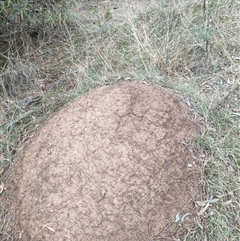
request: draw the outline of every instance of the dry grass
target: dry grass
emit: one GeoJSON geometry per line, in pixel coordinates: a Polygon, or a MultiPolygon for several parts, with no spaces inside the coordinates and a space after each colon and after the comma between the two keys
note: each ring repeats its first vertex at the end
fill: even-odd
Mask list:
{"type": "MultiPolygon", "coordinates": [[[[12,163],[15,154],[27,138],[29,131],[33,130],[60,107],[80,94],[96,86],[107,84],[126,79],[145,82],[171,88],[182,92],[189,104],[190,108],[195,110],[204,127],[201,135],[196,141],[196,150],[194,150],[197,159],[202,161],[203,169],[204,199],[210,202],[208,207],[201,217],[201,222],[187,234],[185,240],[228,240],[236,241],[240,239],[240,192],[239,187],[240,179],[239,175],[240,157],[240,70],[239,66],[240,46],[239,40],[240,24],[240,6],[239,1],[230,0],[204,1],[191,0],[184,1],[178,0],[162,1],[143,1],[134,4],[128,1],[91,1],[78,3],[71,17],[76,20],[73,29],[66,25],[54,32],[49,36],[39,36],[36,40],[24,35],[17,39],[12,38],[2,54],[3,58],[0,78],[1,98],[1,116],[0,143],[2,151],[0,163],[1,181],[3,185],[8,170],[12,163]],[[18,102],[30,96],[41,96],[41,101],[24,108],[18,102]]],[[[3,240],[11,240],[4,230],[4,221],[1,227],[3,240]]],[[[1,208],[1,219],[4,220],[7,204],[1,208]]]]}

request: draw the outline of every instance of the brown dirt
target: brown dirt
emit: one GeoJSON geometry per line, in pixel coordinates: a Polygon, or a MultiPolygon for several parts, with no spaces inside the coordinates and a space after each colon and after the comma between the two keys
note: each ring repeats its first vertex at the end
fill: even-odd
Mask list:
{"type": "Polygon", "coordinates": [[[176,214],[194,213],[193,200],[198,182],[193,169],[187,166],[193,162],[189,153],[184,147],[183,142],[192,139],[194,127],[187,115],[187,108],[174,95],[163,89],[143,84],[127,83],[97,88],[68,105],[46,123],[27,144],[22,158],[18,160],[12,173],[11,184],[7,189],[11,199],[10,216],[10,224],[16,240],[53,241],[78,240],[90,241],[129,241],[172,240],[181,236],[185,229],[192,224],[194,215],[190,215],[182,222],[175,223],[176,214]]]}

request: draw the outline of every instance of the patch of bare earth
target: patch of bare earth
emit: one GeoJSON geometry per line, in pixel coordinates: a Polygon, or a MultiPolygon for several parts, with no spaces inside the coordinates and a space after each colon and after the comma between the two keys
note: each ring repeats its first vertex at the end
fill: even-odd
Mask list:
{"type": "Polygon", "coordinates": [[[198,181],[198,171],[189,167],[193,160],[189,152],[184,147],[183,142],[192,139],[195,128],[188,116],[186,107],[172,94],[163,89],[143,84],[126,83],[97,88],[66,106],[43,126],[28,143],[22,156],[17,162],[7,185],[7,189],[11,203],[9,215],[11,227],[15,240],[42,240],[60,241],[67,240],[109,240],[113,241],[172,240],[180,237],[193,223],[194,215],[193,196],[197,193],[198,181]],[[183,214],[192,213],[182,221],[175,222],[177,213],[183,214]]]}

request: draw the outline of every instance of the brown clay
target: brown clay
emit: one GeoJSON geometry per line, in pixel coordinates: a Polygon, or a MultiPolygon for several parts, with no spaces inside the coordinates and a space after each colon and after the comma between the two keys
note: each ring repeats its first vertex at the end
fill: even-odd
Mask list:
{"type": "Polygon", "coordinates": [[[22,156],[16,164],[11,176],[7,191],[11,199],[11,205],[9,214],[11,227],[15,240],[54,241],[74,240],[79,241],[132,241],[171,240],[175,237],[180,237],[185,228],[190,226],[194,216],[190,215],[182,222],[175,223],[176,214],[193,213],[192,196],[196,191],[197,181],[188,165],[191,160],[189,153],[184,149],[183,142],[192,139],[194,127],[187,115],[187,109],[174,95],[163,89],[143,84],[127,83],[116,85],[100,87],[79,98],[65,107],[45,124],[28,143],[22,156]]]}

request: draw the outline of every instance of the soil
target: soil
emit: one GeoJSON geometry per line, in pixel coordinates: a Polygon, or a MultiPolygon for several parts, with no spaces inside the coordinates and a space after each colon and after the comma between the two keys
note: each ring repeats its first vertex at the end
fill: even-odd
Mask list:
{"type": "Polygon", "coordinates": [[[66,106],[46,123],[28,142],[21,157],[17,162],[12,172],[10,180],[6,185],[11,204],[9,212],[11,228],[15,240],[54,241],[76,240],[93,241],[142,241],[173,240],[181,237],[193,224],[194,212],[193,198],[197,191],[199,181],[197,171],[194,167],[194,161],[184,143],[192,140],[196,129],[189,117],[187,108],[174,94],[164,89],[144,84],[130,83],[119,84],[100,87],[90,92],[66,106]],[[186,218],[177,222],[178,212],[181,216],[188,214],[186,218]]]}

